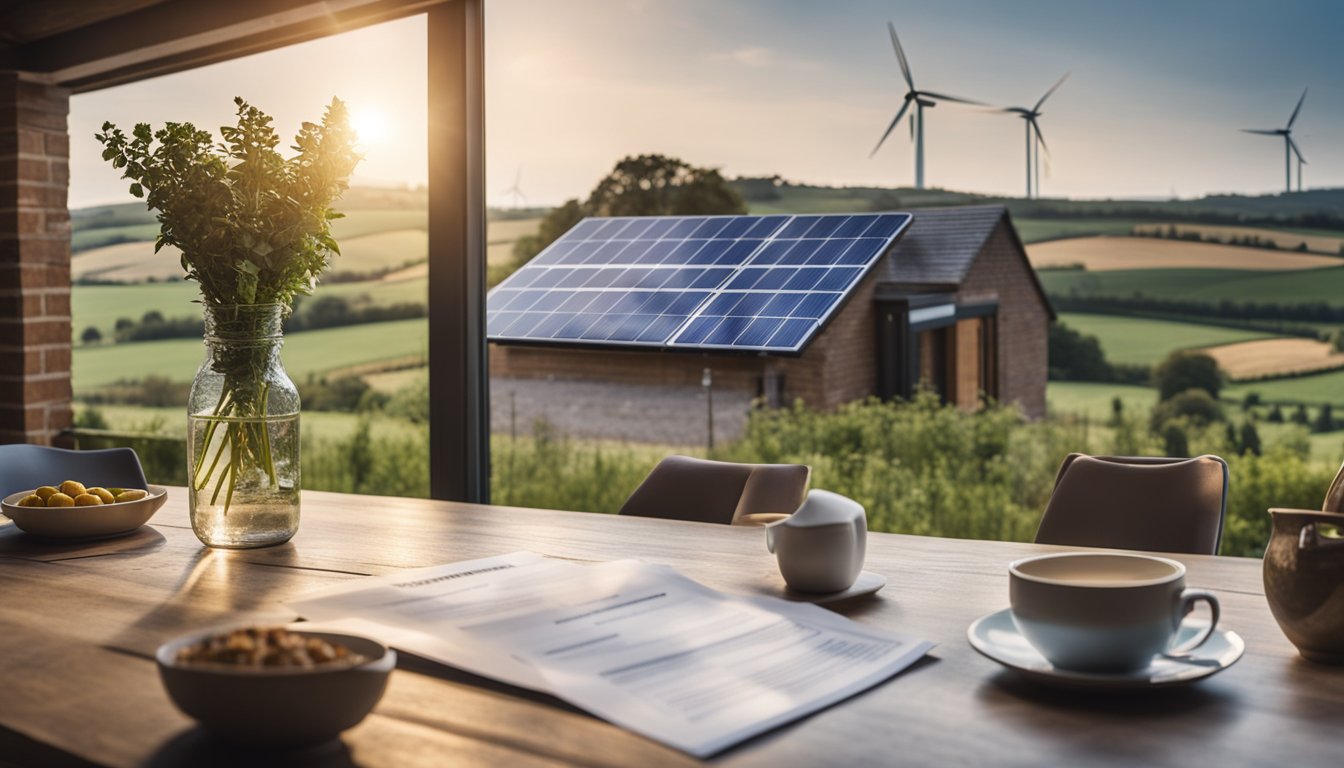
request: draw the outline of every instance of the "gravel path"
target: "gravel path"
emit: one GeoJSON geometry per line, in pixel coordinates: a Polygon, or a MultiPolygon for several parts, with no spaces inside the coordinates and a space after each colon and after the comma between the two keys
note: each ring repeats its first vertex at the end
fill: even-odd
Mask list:
{"type": "MultiPolygon", "coordinates": [[[[533,423],[539,418],[544,418],[567,436],[704,447],[707,437],[707,416],[706,395],[701,387],[648,386],[595,382],[501,378],[492,376],[490,395],[492,431],[496,434],[530,434],[533,423]]],[[[717,390],[713,393],[714,437],[716,445],[734,439],[742,435],[751,399],[745,392],[717,390]]]]}

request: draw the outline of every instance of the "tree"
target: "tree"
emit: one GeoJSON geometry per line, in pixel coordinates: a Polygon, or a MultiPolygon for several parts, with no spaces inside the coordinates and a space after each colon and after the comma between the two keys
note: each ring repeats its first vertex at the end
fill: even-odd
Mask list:
{"type": "Polygon", "coordinates": [[[573,199],[547,213],[536,236],[520,238],[514,245],[515,266],[523,265],[585,216],[715,215],[720,214],[743,214],[748,211],[743,199],[716,169],[695,167],[677,158],[654,154],[624,157],[597,185],[584,203],[573,199]]]}
{"type": "Polygon", "coordinates": [[[1319,410],[1316,419],[1311,429],[1315,432],[1329,432],[1334,430],[1334,423],[1331,404],[1325,403],[1319,410]]]}
{"type": "Polygon", "coordinates": [[[1254,424],[1248,421],[1242,424],[1239,444],[1239,448],[1242,455],[1249,453],[1258,456],[1262,454],[1262,443],[1254,424]]]}
{"type": "Polygon", "coordinates": [[[1224,420],[1224,416],[1221,405],[1207,392],[1198,388],[1192,388],[1166,399],[1153,409],[1152,422],[1154,430],[1158,430],[1169,421],[1183,417],[1196,427],[1224,420]]]}
{"type": "Polygon", "coordinates": [[[1215,360],[1208,354],[1176,351],[1169,355],[1153,372],[1153,380],[1159,391],[1159,400],[1164,401],[1178,394],[1191,389],[1202,389],[1216,400],[1223,384],[1224,377],[1215,360]]]}
{"type": "Polygon", "coordinates": [[[1086,336],[1062,323],[1056,322],[1048,327],[1048,378],[1052,380],[1096,381],[1110,381],[1112,377],[1112,368],[1106,359],[1096,336],[1086,336]]]}
{"type": "Polygon", "coordinates": [[[1310,423],[1309,417],[1305,404],[1299,404],[1290,420],[1294,423],[1305,426],[1310,423]]]}
{"type": "Polygon", "coordinates": [[[1262,401],[1259,393],[1252,391],[1245,396],[1242,403],[1242,409],[1248,411],[1255,407],[1260,405],[1262,401]]]}
{"type": "Polygon", "coordinates": [[[95,326],[90,325],[81,333],[81,341],[85,344],[95,344],[102,341],[102,335],[99,329],[95,326]]]}
{"type": "Polygon", "coordinates": [[[114,329],[118,334],[135,326],[136,324],[134,320],[128,317],[119,317],[115,322],[114,329]]]}
{"type": "Polygon", "coordinates": [[[1276,403],[1272,407],[1266,420],[1271,423],[1284,423],[1284,416],[1280,405],[1276,403]]]}
{"type": "Polygon", "coordinates": [[[1188,437],[1184,429],[1176,422],[1169,422],[1163,428],[1161,434],[1164,444],[1164,452],[1169,457],[1187,457],[1189,453],[1188,437]]]}

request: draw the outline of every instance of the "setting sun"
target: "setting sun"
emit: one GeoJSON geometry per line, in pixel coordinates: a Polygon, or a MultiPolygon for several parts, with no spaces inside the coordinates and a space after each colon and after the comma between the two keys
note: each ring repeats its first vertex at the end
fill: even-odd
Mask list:
{"type": "Polygon", "coordinates": [[[380,142],[387,136],[387,124],[384,113],[376,107],[365,107],[352,110],[351,115],[351,124],[357,135],[359,142],[366,146],[380,142]]]}

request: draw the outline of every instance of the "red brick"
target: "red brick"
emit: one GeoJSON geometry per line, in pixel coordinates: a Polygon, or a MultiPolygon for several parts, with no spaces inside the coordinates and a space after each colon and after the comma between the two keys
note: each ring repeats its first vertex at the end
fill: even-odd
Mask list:
{"type": "Polygon", "coordinates": [[[55,131],[65,132],[67,128],[66,114],[62,112],[44,111],[20,105],[15,116],[18,125],[24,128],[31,128],[55,131]]]}
{"type": "Polygon", "coordinates": [[[20,81],[17,85],[15,92],[20,108],[34,110],[56,114],[64,116],[69,110],[69,90],[48,86],[44,84],[28,81],[20,81]]]}
{"type": "Polygon", "coordinates": [[[36,208],[65,210],[67,205],[68,189],[67,185],[50,183],[30,183],[20,185],[17,194],[17,204],[20,206],[36,208]]]}
{"type": "Polygon", "coordinates": [[[19,129],[17,133],[17,151],[24,154],[39,155],[48,154],[46,136],[50,134],[41,131],[19,129]]]}
{"type": "Polygon", "coordinates": [[[43,294],[43,304],[42,313],[51,316],[69,316],[71,313],[71,297],[68,290],[63,292],[54,292],[43,294]]]}
{"type": "Polygon", "coordinates": [[[45,134],[45,144],[44,153],[50,157],[57,158],[68,158],[69,154],[69,138],[68,134],[59,132],[49,132],[45,134]]]}
{"type": "Polygon", "coordinates": [[[55,183],[68,185],[69,181],[69,163],[63,158],[52,157],[50,160],[50,180],[55,183]]]}
{"type": "Polygon", "coordinates": [[[45,348],[41,351],[41,372],[46,373],[70,372],[72,367],[72,350],[70,345],[45,348]]]}
{"type": "MultiPolygon", "coordinates": [[[[17,271],[13,265],[9,269],[18,272],[22,287],[26,289],[39,288],[70,287],[70,269],[68,260],[64,263],[23,263],[17,266],[17,271]]],[[[3,259],[0,259],[0,286],[11,285],[13,277],[5,274],[3,259]]]]}
{"type": "Polygon", "coordinates": [[[68,268],[71,252],[68,238],[47,234],[44,230],[27,233],[33,236],[24,238],[19,241],[19,264],[24,265],[51,265],[68,268]]]}
{"type": "MultiPolygon", "coordinates": [[[[22,338],[25,346],[64,343],[68,343],[71,337],[71,322],[68,318],[58,320],[46,320],[28,321],[22,323],[22,338]]],[[[0,338],[6,333],[6,325],[11,325],[8,321],[0,320],[0,338]]]]}
{"type": "MultiPolygon", "coordinates": [[[[51,376],[44,374],[40,374],[23,379],[22,401],[29,404],[59,402],[69,402],[72,398],[70,376],[51,376]],[[46,378],[35,378],[42,375],[46,378]]],[[[0,396],[0,401],[13,402],[15,400],[0,396]]]]}
{"type": "Polygon", "coordinates": [[[49,162],[44,159],[35,159],[20,157],[17,162],[17,173],[21,182],[31,181],[40,182],[47,182],[51,180],[49,162]]]}

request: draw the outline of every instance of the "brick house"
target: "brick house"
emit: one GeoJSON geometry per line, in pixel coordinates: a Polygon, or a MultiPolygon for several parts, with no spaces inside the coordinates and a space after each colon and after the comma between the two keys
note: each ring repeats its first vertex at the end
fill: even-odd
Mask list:
{"type": "Polygon", "coordinates": [[[852,290],[845,303],[799,355],[632,350],[490,343],[490,373],[507,378],[550,378],[607,381],[630,384],[698,386],[705,368],[711,369],[715,387],[745,390],[778,404],[800,399],[812,407],[829,408],[866,396],[909,397],[922,380],[949,401],[970,409],[978,406],[982,392],[1001,401],[1017,403],[1032,419],[1044,416],[1047,363],[1047,328],[1055,317],[1004,206],[992,205],[917,210],[907,231],[852,290]]]}

